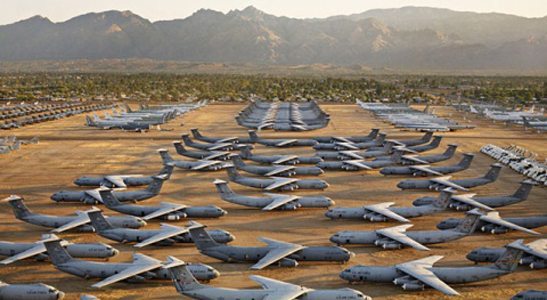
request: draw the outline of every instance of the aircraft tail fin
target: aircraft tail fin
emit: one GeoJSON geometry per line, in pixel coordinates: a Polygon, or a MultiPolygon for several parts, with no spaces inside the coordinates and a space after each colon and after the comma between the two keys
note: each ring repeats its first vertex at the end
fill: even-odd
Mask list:
{"type": "Polygon", "coordinates": [[[221,197],[222,198],[227,195],[233,195],[234,193],[226,181],[218,179],[217,178],[214,182],[216,188],[221,197]]]}
{"type": "Polygon", "coordinates": [[[160,176],[153,176],[152,178],[153,180],[147,188],[146,191],[151,193],[155,195],[159,194],[164,182],[167,178],[167,176],[162,176],[164,175],[160,176]]]}
{"type": "Polygon", "coordinates": [[[465,169],[469,168],[470,165],[474,157],[474,155],[470,153],[465,153],[464,155],[463,153],[463,157],[461,160],[457,165],[465,169]]]}
{"type": "Polygon", "coordinates": [[[245,164],[239,155],[234,154],[230,156],[230,157],[233,163],[236,168],[241,168],[245,166],[245,164]]]}
{"type": "Polygon", "coordinates": [[[379,128],[374,128],[369,132],[368,137],[369,138],[373,139],[377,137],[380,130],[379,128]]]}
{"type": "Polygon", "coordinates": [[[392,148],[393,150],[394,143],[390,141],[389,141],[385,143],[383,147],[383,150],[387,152],[387,153],[391,152],[392,148]]]}
{"type": "Polygon", "coordinates": [[[449,144],[447,148],[443,154],[445,156],[452,157],[455,153],[458,146],[459,145],[453,144],[449,144]]]}
{"type": "Polygon", "coordinates": [[[118,206],[123,204],[115,197],[115,196],[112,192],[112,191],[113,190],[104,188],[99,190],[100,197],[102,198],[104,204],[109,208],[118,206]]]}
{"type": "Polygon", "coordinates": [[[101,211],[97,210],[98,211],[88,211],[87,213],[93,227],[99,232],[106,230],[112,229],[113,228],[111,224],[104,217],[101,211]]]}
{"type": "Polygon", "coordinates": [[[533,183],[525,180],[526,181],[521,182],[521,184],[520,186],[512,196],[521,200],[526,200],[533,186],[533,183]]]}
{"type": "Polygon", "coordinates": [[[422,141],[425,143],[425,142],[429,142],[433,136],[433,132],[431,131],[426,132],[422,137],[421,140],[422,141]]]}
{"type": "Polygon", "coordinates": [[[523,124],[525,128],[528,127],[532,127],[529,122],[529,120],[524,116],[522,116],[523,124]]]}
{"type": "Polygon", "coordinates": [[[32,214],[31,210],[26,206],[22,197],[14,195],[13,195],[6,199],[7,200],[12,208],[16,218],[21,220],[32,214]]]}
{"type": "Polygon", "coordinates": [[[73,260],[73,258],[63,246],[61,245],[60,240],[56,239],[58,240],[54,240],[46,241],[44,243],[45,248],[46,246],[47,253],[49,258],[54,265],[59,265],[73,260]]]}
{"type": "Polygon", "coordinates": [[[200,251],[205,250],[209,248],[214,247],[219,245],[209,234],[205,229],[205,226],[195,222],[193,222],[193,223],[189,228],[189,232],[195,245],[200,251]]]}
{"type": "Polygon", "coordinates": [[[201,133],[200,134],[199,129],[195,128],[191,128],[193,129],[190,129],[191,133],[192,133],[193,137],[197,139],[197,138],[201,138],[203,137],[201,133]]]}
{"type": "Polygon", "coordinates": [[[230,166],[226,168],[228,175],[230,180],[234,181],[241,177],[241,176],[234,166],[230,166]]]}
{"type": "Polygon", "coordinates": [[[127,112],[129,113],[133,112],[133,111],[130,106],[126,103],[124,105],[127,112]]]}
{"type": "Polygon", "coordinates": [[[498,258],[494,264],[494,266],[498,269],[509,272],[513,272],[517,267],[522,256],[523,252],[522,248],[526,246],[523,245],[523,240],[518,240],[505,246],[506,249],[504,253],[498,258]]]}
{"type": "Polygon", "coordinates": [[[444,136],[434,136],[430,144],[431,146],[435,147],[439,146],[441,141],[443,137],[444,136]]]}
{"type": "Polygon", "coordinates": [[[396,149],[393,153],[391,157],[392,160],[396,163],[400,163],[402,159],[403,152],[400,150],[396,149]]]}
{"type": "Polygon", "coordinates": [[[92,127],[96,125],[95,124],[94,122],[89,115],[86,115],[86,122],[87,126],[88,126],[92,127]]]}
{"type": "Polygon", "coordinates": [[[502,166],[498,164],[493,164],[489,170],[485,175],[484,178],[490,180],[491,182],[496,181],[500,173],[502,166]]]}
{"type": "Polygon", "coordinates": [[[193,143],[193,142],[190,138],[188,134],[183,134],[181,137],[185,145],[189,145],[193,143]]]}
{"type": "Polygon", "coordinates": [[[251,142],[256,142],[259,138],[256,132],[257,131],[251,130],[248,131],[248,132],[250,139],[251,142]]]}
{"type": "Polygon", "coordinates": [[[466,217],[462,220],[454,230],[465,234],[469,234],[473,233],[480,222],[480,218],[482,214],[475,209],[466,213],[466,217]]]}
{"type": "Polygon", "coordinates": [[[240,152],[240,156],[243,158],[247,158],[252,157],[253,154],[252,153],[250,147],[246,146],[239,148],[240,152]]]}
{"type": "Polygon", "coordinates": [[[385,143],[384,142],[386,138],[386,134],[385,133],[381,133],[376,137],[376,142],[379,144],[385,143]]]}
{"type": "Polygon", "coordinates": [[[182,294],[186,291],[194,290],[203,288],[205,285],[200,284],[195,278],[192,274],[187,268],[186,265],[179,265],[168,269],[172,280],[175,287],[178,292],[182,294]]]}
{"type": "Polygon", "coordinates": [[[165,164],[161,170],[159,171],[157,175],[160,176],[164,176],[166,180],[170,179],[171,176],[174,168],[175,167],[171,164],[165,164]]]}
{"type": "Polygon", "coordinates": [[[182,144],[180,141],[174,141],[173,144],[175,148],[177,153],[181,155],[182,155],[187,152],[187,150],[182,144]]]}
{"type": "Polygon", "coordinates": [[[436,198],[432,204],[435,207],[444,209],[447,208],[450,203],[453,193],[450,188],[442,190],[438,198],[436,198]]]}
{"type": "Polygon", "coordinates": [[[166,165],[174,161],[173,159],[170,155],[166,149],[160,149],[156,151],[160,154],[160,155],[162,159],[164,165],[166,165]]]}

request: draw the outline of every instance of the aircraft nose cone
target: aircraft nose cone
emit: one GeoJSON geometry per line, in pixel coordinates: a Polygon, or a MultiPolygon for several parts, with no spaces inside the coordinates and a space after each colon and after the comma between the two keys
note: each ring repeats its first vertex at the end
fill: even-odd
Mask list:
{"type": "Polygon", "coordinates": [[[329,240],[331,242],[337,244],[339,244],[340,239],[339,238],[337,235],[334,235],[330,237],[329,240]]]}
{"type": "Polygon", "coordinates": [[[327,198],[327,202],[328,206],[334,206],[336,204],[335,201],[329,198],[327,198]]]}
{"type": "Polygon", "coordinates": [[[51,195],[50,199],[57,202],[61,200],[60,194],[56,193],[52,194],[54,195],[51,195]]]}
{"type": "Polygon", "coordinates": [[[404,187],[404,182],[402,181],[398,183],[397,186],[399,189],[403,189],[404,187]]]}
{"type": "Polygon", "coordinates": [[[117,256],[120,252],[120,251],[116,249],[112,249],[111,252],[111,256],[117,256]]]}
{"type": "Polygon", "coordinates": [[[228,214],[229,213],[225,210],[224,209],[220,209],[221,216],[224,216],[228,214]]]}
{"type": "Polygon", "coordinates": [[[59,300],[63,299],[65,297],[65,293],[61,291],[57,291],[57,297],[55,297],[59,300]]]}
{"type": "Polygon", "coordinates": [[[140,226],[142,226],[143,227],[147,225],[147,222],[141,219],[138,220],[140,226]]]}
{"type": "Polygon", "coordinates": [[[329,218],[333,217],[332,216],[332,211],[328,210],[330,211],[325,212],[325,216],[329,218]]]}
{"type": "Polygon", "coordinates": [[[213,280],[214,278],[218,278],[220,276],[220,272],[217,270],[213,270],[212,275],[213,280]]]}

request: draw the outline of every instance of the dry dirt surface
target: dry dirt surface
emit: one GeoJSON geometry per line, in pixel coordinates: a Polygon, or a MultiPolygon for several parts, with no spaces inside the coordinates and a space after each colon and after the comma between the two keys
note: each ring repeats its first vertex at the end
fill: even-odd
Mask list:
{"type": "MultiPolygon", "coordinates": [[[[19,150],[0,157],[0,197],[6,197],[13,193],[24,196],[28,206],[35,212],[62,215],[89,208],[78,204],[56,204],[49,199],[51,194],[62,189],[78,190],[71,182],[82,175],[119,174],[127,173],[154,174],[161,168],[161,161],[156,149],[167,148],[173,156],[177,156],[171,143],[193,127],[201,129],[204,134],[212,136],[245,136],[247,131],[235,123],[234,116],[244,105],[210,105],[173,121],[163,128],[171,131],[140,133],[98,130],[84,126],[84,115],[0,133],[4,136],[14,134],[21,138],[40,137],[40,144],[24,146],[19,150]]],[[[535,238],[518,232],[503,235],[476,234],[456,242],[431,246],[432,252],[421,252],[411,249],[383,251],[375,247],[347,247],[358,255],[347,264],[327,263],[302,263],[297,268],[289,269],[273,266],[260,271],[249,271],[250,264],[228,264],[199,254],[192,244],[179,244],[169,247],[148,247],[138,251],[162,260],[169,254],[186,261],[207,263],[223,274],[210,284],[221,287],[248,288],[258,287],[247,277],[253,274],[262,275],[313,288],[355,288],[377,299],[448,299],[437,291],[407,292],[391,284],[366,284],[350,285],[337,276],[343,269],[356,264],[389,265],[431,255],[443,255],[439,266],[471,266],[464,256],[476,247],[500,247],[520,237],[532,242],[535,238]]],[[[329,237],[339,230],[371,230],[395,225],[399,223],[371,223],[345,220],[333,221],[326,218],[322,209],[303,209],[285,212],[264,212],[224,202],[217,195],[212,181],[216,178],[227,179],[226,172],[191,172],[178,169],[165,185],[160,195],[143,203],[150,204],[166,201],[195,205],[215,204],[227,210],[229,215],[219,219],[200,220],[211,228],[222,228],[237,236],[232,245],[261,245],[257,238],[262,236],[305,245],[329,245],[329,237]]],[[[90,287],[96,280],[79,278],[56,270],[50,263],[27,260],[0,268],[0,279],[9,283],[42,282],[52,285],[67,293],[67,299],[75,299],[82,293],[94,294],[102,299],[173,299],[179,297],[170,281],[150,281],[140,284],[118,283],[99,290],[90,287]]],[[[448,143],[459,143],[458,153],[452,160],[439,164],[451,164],[459,160],[464,152],[477,153],[471,169],[455,174],[455,178],[481,176],[494,161],[478,151],[486,142],[502,146],[514,144],[533,150],[543,158],[547,157],[547,136],[470,117],[477,129],[446,133],[440,148],[431,152],[442,152],[448,143]]],[[[433,192],[400,191],[395,187],[402,177],[384,177],[376,171],[328,172],[321,177],[331,184],[323,193],[336,201],[336,206],[356,206],[391,201],[400,206],[409,206],[414,199],[433,192]]],[[[332,117],[329,127],[316,131],[300,133],[264,132],[264,136],[287,137],[301,137],[325,135],[355,135],[368,133],[371,128],[378,127],[394,138],[419,136],[418,132],[400,132],[354,105],[321,105],[332,117]]],[[[488,281],[454,286],[465,299],[506,299],[520,291],[528,289],[547,289],[547,271],[519,267],[515,273],[488,281]]],[[[16,220],[7,204],[0,203],[0,241],[33,241],[48,230],[16,220]]],[[[521,216],[547,214],[547,189],[536,186],[526,202],[499,209],[502,216],[521,216]]],[[[511,194],[524,177],[505,167],[497,182],[472,190],[479,195],[511,194]]],[[[103,242],[111,244],[122,252],[110,261],[127,262],[135,250],[131,245],[115,243],[91,234],[65,233],[62,237],[75,242],[103,242]]],[[[462,217],[462,212],[449,211],[435,215],[413,219],[414,230],[434,230],[437,223],[447,217],[462,217]]],[[[258,145],[256,153],[283,153],[312,154],[313,150],[308,148],[272,149],[258,145]]],[[[259,196],[259,191],[231,183],[232,188],[239,193],[259,196]]],[[[436,108],[437,112],[464,121],[463,115],[447,108],[436,108]]],[[[159,222],[151,221],[147,228],[158,228],[159,222]]],[[[547,228],[539,228],[540,233],[547,234],[547,228]]],[[[314,192],[298,192],[295,194],[314,194],[314,192]]],[[[108,214],[116,214],[104,208],[108,214]]]]}

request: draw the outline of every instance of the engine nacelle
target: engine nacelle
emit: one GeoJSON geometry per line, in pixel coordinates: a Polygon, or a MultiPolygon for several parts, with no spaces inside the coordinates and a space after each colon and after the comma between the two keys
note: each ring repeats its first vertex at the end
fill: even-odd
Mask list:
{"type": "Polygon", "coordinates": [[[293,259],[285,258],[284,258],[279,261],[279,266],[282,267],[297,267],[299,262],[293,259]]]}
{"type": "Polygon", "coordinates": [[[492,224],[488,224],[481,227],[481,229],[482,232],[491,232],[495,227],[496,229],[496,226],[492,224]]]}
{"type": "Polygon", "coordinates": [[[171,238],[167,239],[161,241],[157,243],[156,244],[156,245],[165,246],[170,246],[176,243],[175,239],[171,238]]]}
{"type": "Polygon", "coordinates": [[[283,186],[281,189],[281,190],[286,191],[293,191],[297,189],[298,189],[298,185],[294,184],[288,184],[290,185],[283,186]]]}
{"type": "Polygon", "coordinates": [[[284,210],[293,211],[301,207],[301,205],[297,203],[289,203],[281,206],[281,210],[284,210]]]}
{"type": "Polygon", "coordinates": [[[81,199],[81,203],[82,202],[85,204],[91,205],[95,205],[99,204],[99,200],[98,202],[97,199],[94,198],[86,195],[86,196],[83,197],[83,199],[81,199]]]}
{"type": "Polygon", "coordinates": [[[131,277],[126,280],[127,282],[132,283],[141,283],[146,281],[146,278],[142,276],[138,275],[131,277]]]}
{"type": "Polygon", "coordinates": [[[414,282],[416,280],[409,276],[403,276],[394,279],[393,282],[396,285],[402,285],[406,283],[414,282]]]}
{"type": "Polygon", "coordinates": [[[524,265],[528,265],[532,264],[535,260],[533,256],[524,256],[520,259],[519,264],[524,265]]]}
{"type": "Polygon", "coordinates": [[[494,229],[490,230],[490,233],[493,234],[501,234],[506,233],[510,230],[508,228],[504,227],[495,227],[494,229]]]}
{"type": "Polygon", "coordinates": [[[183,212],[176,212],[174,213],[168,214],[165,218],[170,221],[174,221],[182,219],[187,218],[187,214],[183,212]]]}
{"type": "Polygon", "coordinates": [[[415,281],[417,282],[412,282],[406,283],[402,285],[403,290],[414,291],[420,290],[424,290],[425,288],[424,284],[419,283],[421,282],[415,281]]]}
{"type": "Polygon", "coordinates": [[[365,219],[370,221],[373,222],[383,222],[387,221],[387,218],[381,215],[369,213],[370,214],[365,214],[364,217],[365,219]]]}
{"type": "Polygon", "coordinates": [[[404,246],[402,244],[394,242],[390,242],[392,243],[388,243],[382,244],[382,248],[388,250],[400,249],[404,246]]]}
{"type": "Polygon", "coordinates": [[[542,269],[546,268],[546,261],[544,260],[540,260],[542,261],[535,261],[530,264],[530,268],[535,269],[542,269]]]}

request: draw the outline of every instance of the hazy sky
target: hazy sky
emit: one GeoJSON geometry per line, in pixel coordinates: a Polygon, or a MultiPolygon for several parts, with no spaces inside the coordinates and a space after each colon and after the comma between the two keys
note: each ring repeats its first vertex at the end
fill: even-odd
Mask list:
{"type": "Polygon", "coordinates": [[[232,9],[242,9],[247,6],[252,5],[270,14],[301,18],[324,17],[335,15],[356,13],[375,8],[390,8],[406,6],[424,6],[448,8],[461,11],[494,12],[513,14],[529,17],[542,17],[547,15],[547,0],[333,0],[329,1],[317,0],[257,0],[253,1],[237,0],[1,0],[0,24],[10,23],[36,15],[42,15],[56,22],[66,20],[74,16],[89,12],[98,12],[108,10],[130,10],[143,17],[155,21],[187,17],[200,8],[207,8],[227,12],[232,9]]]}

